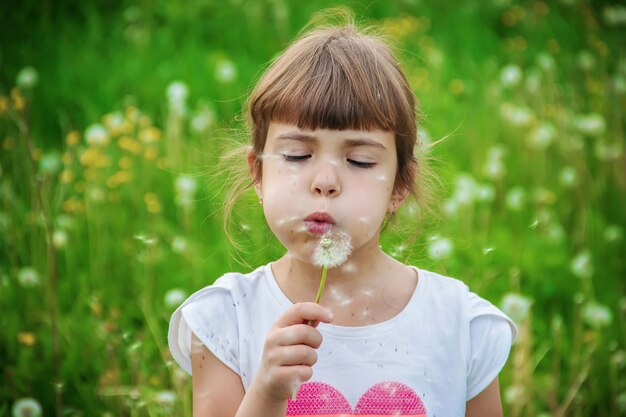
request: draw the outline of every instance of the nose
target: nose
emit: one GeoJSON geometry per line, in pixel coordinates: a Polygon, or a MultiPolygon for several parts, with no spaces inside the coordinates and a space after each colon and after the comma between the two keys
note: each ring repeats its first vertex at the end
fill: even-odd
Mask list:
{"type": "Polygon", "coordinates": [[[336,165],[338,165],[333,161],[326,161],[325,163],[317,165],[313,180],[311,186],[311,192],[318,195],[326,197],[333,197],[338,195],[341,191],[340,183],[336,165]]]}

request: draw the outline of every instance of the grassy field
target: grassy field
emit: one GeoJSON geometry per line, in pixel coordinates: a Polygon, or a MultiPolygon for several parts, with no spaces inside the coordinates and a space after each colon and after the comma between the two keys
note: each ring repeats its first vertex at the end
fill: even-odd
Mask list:
{"type": "MultiPolygon", "coordinates": [[[[185,297],[230,270],[246,270],[276,258],[283,251],[268,231],[253,195],[242,198],[230,229],[243,250],[237,250],[224,234],[221,213],[229,179],[218,169],[220,157],[233,142],[245,137],[241,120],[245,98],[264,67],[317,12],[341,2],[281,0],[169,1],[29,2],[0,11],[0,382],[0,416],[136,416],[191,415],[191,379],[172,362],[165,337],[170,314],[185,297]]],[[[516,320],[521,333],[500,380],[506,416],[626,416],[626,242],[626,157],[624,153],[626,120],[626,7],[621,2],[579,0],[543,1],[500,0],[452,1],[398,0],[343,3],[359,18],[382,27],[395,45],[420,102],[422,139],[431,144],[432,165],[439,178],[434,214],[423,216],[413,206],[402,208],[397,224],[383,235],[382,248],[402,261],[460,278],[516,320]]]]}

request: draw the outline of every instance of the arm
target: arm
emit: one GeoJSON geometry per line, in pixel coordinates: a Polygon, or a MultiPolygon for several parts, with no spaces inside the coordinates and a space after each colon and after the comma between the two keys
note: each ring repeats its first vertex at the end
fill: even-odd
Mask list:
{"type": "Polygon", "coordinates": [[[466,407],[466,417],[502,417],[503,415],[502,407],[501,403],[499,385],[499,381],[497,376],[485,389],[476,396],[467,402],[466,407]]]}
{"type": "Polygon", "coordinates": [[[314,303],[300,303],[295,305],[279,317],[266,338],[261,364],[249,389],[245,391],[239,375],[221,362],[193,334],[192,345],[193,410],[193,417],[285,417],[287,402],[295,388],[312,377],[312,365],[318,360],[315,351],[322,342],[321,334],[315,328],[320,321],[331,322],[327,310],[314,303]],[[310,320],[314,322],[313,327],[305,324],[310,320]]]}

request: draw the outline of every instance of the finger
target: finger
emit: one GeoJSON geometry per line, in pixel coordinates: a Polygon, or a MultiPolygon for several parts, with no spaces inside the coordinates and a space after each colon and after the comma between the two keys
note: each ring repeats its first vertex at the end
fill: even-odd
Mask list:
{"type": "Polygon", "coordinates": [[[276,344],[283,346],[298,345],[307,345],[313,348],[317,348],[321,345],[323,337],[317,329],[303,324],[296,324],[298,325],[293,325],[286,328],[278,329],[275,340],[276,344]]]}
{"type": "Polygon", "coordinates": [[[297,303],[284,312],[278,319],[274,325],[278,327],[287,327],[292,325],[305,323],[309,321],[318,321],[326,323],[330,323],[333,318],[332,313],[327,309],[318,304],[311,302],[306,302],[302,303],[297,303]]]}
{"type": "Polygon", "coordinates": [[[280,357],[279,362],[281,366],[288,366],[301,365],[312,366],[318,361],[318,355],[314,349],[305,345],[295,345],[291,346],[286,346],[281,348],[277,353],[280,357]]]}

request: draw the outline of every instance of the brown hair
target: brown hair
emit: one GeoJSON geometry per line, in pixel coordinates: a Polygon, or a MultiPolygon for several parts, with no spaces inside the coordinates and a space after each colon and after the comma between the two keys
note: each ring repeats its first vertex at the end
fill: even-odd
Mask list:
{"type": "MultiPolygon", "coordinates": [[[[292,123],[301,128],[314,129],[361,130],[377,129],[395,132],[398,167],[395,184],[395,191],[406,191],[418,198],[415,182],[418,164],[413,152],[417,140],[416,100],[405,76],[387,45],[379,38],[358,32],[353,24],[339,27],[323,28],[307,33],[290,46],[269,68],[257,84],[250,98],[249,110],[252,144],[255,156],[260,156],[263,151],[270,122],[292,123]]],[[[253,173],[253,182],[260,181],[262,158],[256,158],[253,173]]]]}
{"type": "MultiPolygon", "coordinates": [[[[423,186],[432,178],[421,157],[419,162],[415,153],[418,140],[416,98],[390,47],[381,36],[368,29],[358,29],[351,23],[338,26],[324,27],[303,33],[271,64],[257,83],[250,96],[247,113],[253,152],[255,158],[251,172],[239,170],[229,181],[229,188],[224,207],[224,228],[230,241],[237,246],[229,231],[230,218],[235,203],[245,191],[261,180],[262,155],[270,122],[292,123],[299,127],[313,130],[318,128],[363,130],[376,129],[394,132],[397,154],[397,169],[394,191],[406,193],[415,199],[420,209],[425,209],[428,198],[428,187],[423,186]]],[[[226,154],[226,160],[236,159],[242,160],[242,149],[226,154]]]]}

